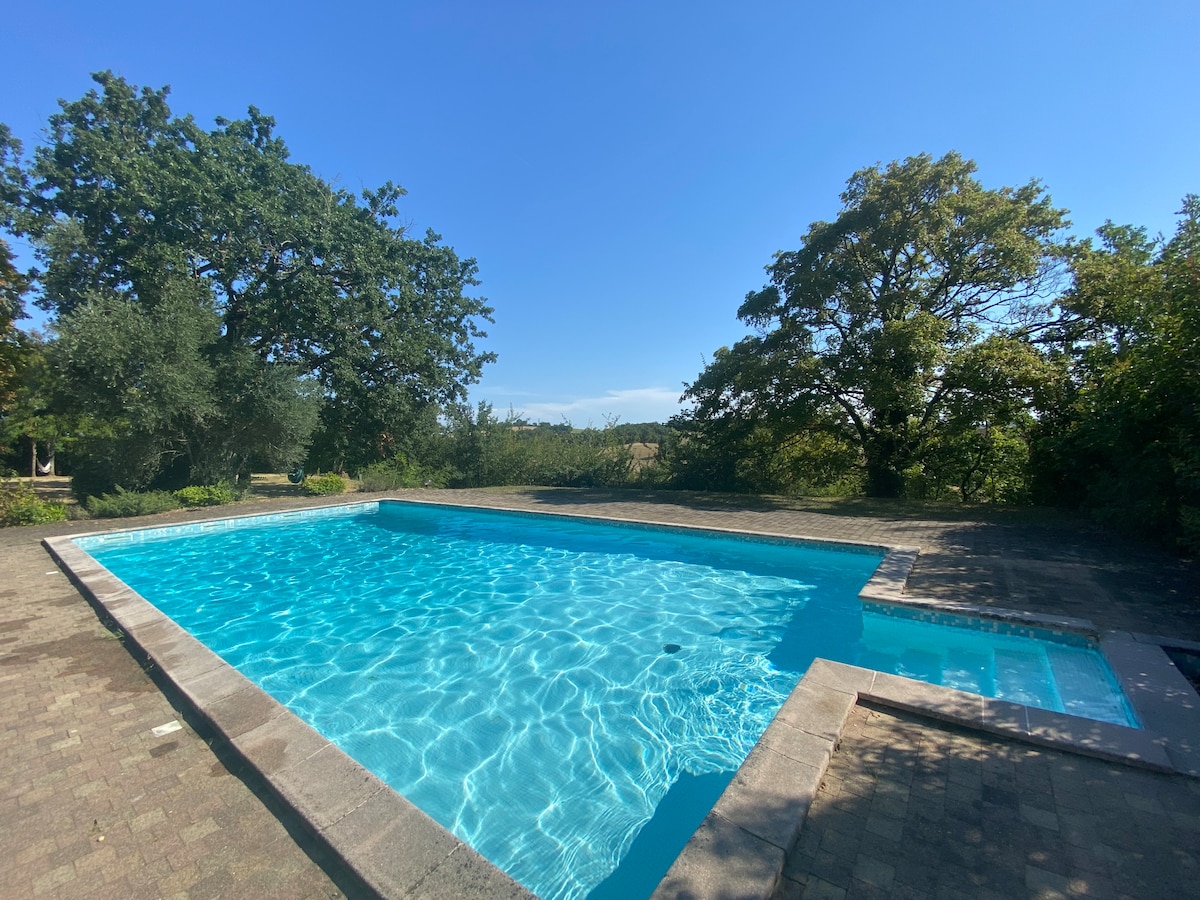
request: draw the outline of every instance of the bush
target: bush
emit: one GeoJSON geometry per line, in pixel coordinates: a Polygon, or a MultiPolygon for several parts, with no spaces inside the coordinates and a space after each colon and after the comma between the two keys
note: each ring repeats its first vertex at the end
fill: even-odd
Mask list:
{"type": "Polygon", "coordinates": [[[425,486],[444,487],[446,482],[446,474],[409,461],[403,457],[396,457],[392,459],[374,463],[364,469],[359,475],[360,489],[366,492],[374,492],[425,486]]]}
{"type": "Polygon", "coordinates": [[[334,495],[344,493],[347,486],[345,480],[335,472],[322,475],[314,475],[306,477],[303,482],[303,488],[309,495],[320,496],[334,495]]]}
{"type": "Polygon", "coordinates": [[[164,491],[130,492],[117,485],[115,493],[88,498],[84,505],[89,514],[95,517],[110,518],[150,515],[180,508],[180,502],[171,494],[164,491]]]}
{"type": "Polygon", "coordinates": [[[512,417],[500,421],[487,403],[481,403],[477,411],[466,408],[455,409],[447,436],[446,468],[450,470],[449,483],[455,487],[485,487],[499,485],[531,485],[561,487],[623,487],[630,483],[635,469],[633,455],[628,446],[619,439],[614,427],[575,429],[570,426],[528,425],[512,417]]]}
{"type": "Polygon", "coordinates": [[[0,488],[0,526],[15,526],[43,524],[65,520],[67,516],[66,504],[38,499],[32,487],[18,483],[13,484],[5,483],[0,488]]]}
{"type": "Polygon", "coordinates": [[[183,488],[174,492],[173,497],[187,507],[201,507],[221,505],[233,502],[239,499],[239,493],[227,482],[222,481],[216,484],[204,486],[194,485],[183,488]]]}

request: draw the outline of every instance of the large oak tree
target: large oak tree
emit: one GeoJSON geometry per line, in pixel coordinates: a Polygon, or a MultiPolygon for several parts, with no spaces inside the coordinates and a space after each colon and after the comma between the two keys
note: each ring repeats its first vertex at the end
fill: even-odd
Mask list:
{"type": "Polygon", "coordinates": [[[730,348],[721,348],[684,396],[696,405],[686,424],[700,433],[725,435],[729,440],[768,432],[775,445],[825,434],[837,444],[858,448],[868,494],[893,497],[904,493],[906,475],[952,439],[971,445],[991,427],[1007,425],[1029,402],[1043,363],[1025,339],[1046,310],[1047,279],[1062,248],[1056,241],[1065,219],[1036,180],[1018,188],[985,189],[974,176],[975,164],[951,152],[939,160],[923,155],[855,172],[842,195],[843,207],[835,221],[811,224],[798,249],[776,254],[767,286],[748,294],[737,315],[756,332],[730,348]]]}
{"type": "Polygon", "coordinates": [[[69,399],[104,421],[95,449],[117,460],[130,453],[130,441],[144,450],[135,482],[144,484],[173,467],[203,482],[244,472],[252,455],[282,466],[302,459],[315,425],[324,465],[359,464],[398,444],[412,421],[427,421],[429,408],[458,402],[492,356],[474,347],[491,312],[485,301],[467,294],[477,283],[475,260],[462,259],[433,232],[414,240],[396,220],[403,190],[392,183],[354,195],[293,162],[271,119],[252,107],[244,120],[218,120],[212,130],[170,112],[167,90],[140,89],[108,72],[93,76],[98,86],[50,118],[47,141],[34,152],[16,221],[17,232],[30,236],[39,260],[37,303],[55,315],[69,399]]]}

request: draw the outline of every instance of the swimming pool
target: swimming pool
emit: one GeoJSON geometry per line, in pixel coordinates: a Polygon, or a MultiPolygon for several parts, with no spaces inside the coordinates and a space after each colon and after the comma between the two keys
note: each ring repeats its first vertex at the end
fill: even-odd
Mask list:
{"type": "Polygon", "coordinates": [[[1113,678],[1091,648],[955,629],[957,642],[931,635],[930,626],[863,611],[856,595],[882,557],[882,551],[721,537],[678,530],[387,502],[324,511],[86,538],[77,542],[119,577],[304,719],[506,871],[544,897],[626,895],[634,883],[648,894],[816,654],[928,679],[985,692],[1026,691],[1018,701],[1061,707],[1063,690],[1045,691],[1045,678],[1075,673],[1084,686],[1113,678]],[[638,834],[653,834],[662,858],[642,866],[638,834]],[[998,649],[988,664],[981,642],[998,649]]]}

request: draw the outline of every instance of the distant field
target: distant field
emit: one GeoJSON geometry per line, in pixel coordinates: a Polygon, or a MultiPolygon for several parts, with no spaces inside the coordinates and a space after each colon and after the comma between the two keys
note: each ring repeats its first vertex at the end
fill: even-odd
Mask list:
{"type": "Polygon", "coordinates": [[[633,469],[639,470],[657,458],[659,448],[659,444],[655,443],[634,442],[626,446],[633,457],[633,469]]]}

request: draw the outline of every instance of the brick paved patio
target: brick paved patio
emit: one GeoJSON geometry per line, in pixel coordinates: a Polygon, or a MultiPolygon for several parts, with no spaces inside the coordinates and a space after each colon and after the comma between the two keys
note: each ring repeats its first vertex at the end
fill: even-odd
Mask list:
{"type": "MultiPolygon", "coordinates": [[[[263,799],[262,788],[197,735],[37,544],[42,536],[199,518],[196,513],[173,513],[146,521],[68,523],[0,532],[0,724],[0,857],[9,861],[0,895],[72,897],[214,896],[329,897],[358,890],[353,879],[306,842],[303,831],[263,799]],[[175,719],[185,726],[157,738],[151,730],[175,719]]],[[[961,759],[973,765],[990,754],[1011,767],[1015,784],[1053,784],[1055,767],[1103,767],[1084,792],[1093,805],[1083,834],[1094,836],[1111,820],[1124,843],[1090,856],[1063,838],[1072,795],[1051,810],[992,783],[977,811],[993,816],[983,846],[1002,846],[1026,861],[997,868],[1012,875],[996,896],[1139,896],[1141,871],[1194,884],[1200,801],[1195,780],[1179,778],[1174,789],[1162,790],[1167,777],[959,732],[923,720],[859,709],[841,747],[785,872],[784,896],[865,895],[904,887],[911,896],[949,895],[940,881],[906,879],[909,838],[927,839],[932,860],[981,896],[997,876],[989,853],[972,853],[969,833],[925,827],[919,803],[903,816],[867,815],[862,804],[841,827],[826,825],[845,784],[859,785],[871,804],[897,790],[892,766],[873,763],[911,749],[909,797],[951,782],[961,759]],[[815,868],[821,852],[805,863],[814,835],[859,833],[854,857],[833,853],[829,879],[815,868]],[[1038,811],[1054,813],[1060,836],[1043,851],[1010,838],[1005,821],[1054,833],[1038,811]],[[897,830],[906,836],[897,862],[880,852],[860,857],[863,837],[897,830]],[[989,809],[1016,801],[1015,820],[989,809]],[[1125,853],[1122,869],[1109,851],[1125,853]],[[1165,815],[1139,807],[1157,803],[1165,815]],[[1131,815],[1138,829],[1120,827],[1131,815]]],[[[423,499],[604,515],[707,526],[922,546],[909,588],[924,595],[1091,619],[1101,626],[1200,640],[1200,584],[1195,565],[1091,533],[1082,537],[1064,529],[826,516],[761,501],[740,507],[720,498],[536,490],[521,492],[408,492],[423,499]]],[[[239,514],[312,504],[306,498],[240,506],[239,514]]]]}
{"type": "Polygon", "coordinates": [[[800,835],[789,854],[775,898],[905,897],[1170,898],[1195,896],[1200,872],[1200,779],[1152,773],[1073,754],[1001,740],[894,710],[857,706],[850,718],[800,835]]]}
{"type": "Polygon", "coordinates": [[[62,898],[222,897],[323,898],[343,896],[341,890],[304,851],[272,811],[231,770],[183,718],[61,573],[34,539],[13,528],[5,531],[0,604],[0,859],[4,860],[0,896],[62,898]],[[151,730],[176,720],[184,727],[158,738],[151,730]]]}

